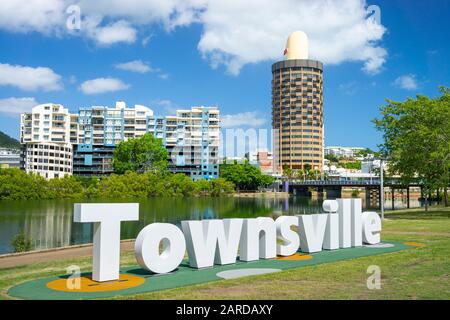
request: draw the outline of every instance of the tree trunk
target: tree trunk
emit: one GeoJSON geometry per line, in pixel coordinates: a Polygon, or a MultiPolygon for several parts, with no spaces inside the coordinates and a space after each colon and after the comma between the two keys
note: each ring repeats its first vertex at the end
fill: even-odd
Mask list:
{"type": "Polygon", "coordinates": [[[448,191],[447,189],[449,188],[446,186],[444,188],[444,203],[445,207],[448,207],[449,206],[448,191]]]}

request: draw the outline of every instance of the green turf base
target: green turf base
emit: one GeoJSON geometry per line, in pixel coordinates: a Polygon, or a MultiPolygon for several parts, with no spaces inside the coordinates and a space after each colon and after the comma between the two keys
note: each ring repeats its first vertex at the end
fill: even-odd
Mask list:
{"type": "MultiPolygon", "coordinates": [[[[279,269],[283,270],[356,258],[386,253],[394,252],[415,247],[396,242],[389,242],[393,247],[379,248],[361,247],[335,250],[331,251],[323,251],[318,253],[312,254],[313,258],[309,260],[280,260],[270,259],[251,262],[244,262],[238,261],[234,264],[203,269],[195,269],[190,267],[185,260],[174,273],[162,275],[155,275],[136,266],[121,268],[121,273],[131,274],[137,276],[145,278],[145,282],[141,285],[128,289],[104,292],[67,292],[57,291],[47,288],[47,283],[51,281],[67,277],[67,275],[30,281],[24,283],[11,288],[7,294],[17,298],[39,300],[61,300],[84,299],[107,298],[116,296],[143,293],[181,287],[191,285],[204,283],[212,281],[222,280],[216,273],[228,270],[233,270],[250,268],[255,269],[279,269]]],[[[91,274],[83,274],[85,277],[91,274]]]]}

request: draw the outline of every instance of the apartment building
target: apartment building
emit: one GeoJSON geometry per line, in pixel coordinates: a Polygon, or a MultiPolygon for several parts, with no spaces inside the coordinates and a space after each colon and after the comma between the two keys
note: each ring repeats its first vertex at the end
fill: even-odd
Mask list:
{"type": "Polygon", "coordinates": [[[21,115],[21,137],[20,141],[23,146],[22,153],[22,166],[26,172],[34,172],[48,179],[62,177],[66,175],[72,175],[72,145],[70,142],[70,115],[68,110],[61,105],[57,104],[42,104],[33,108],[31,113],[25,113],[21,115]]]}
{"type": "Polygon", "coordinates": [[[172,116],[166,117],[166,131],[165,142],[170,158],[170,170],[176,172],[182,172],[188,174],[193,180],[218,178],[219,172],[219,141],[220,137],[219,110],[217,107],[192,107],[191,109],[185,110],[177,110],[176,116],[172,116]]]}
{"type": "MultiPolygon", "coordinates": [[[[59,105],[59,112],[63,112],[64,116],[58,113],[48,114],[47,106],[53,110],[58,105],[46,105],[34,107],[32,113],[22,115],[21,141],[33,155],[37,152],[37,165],[30,165],[36,161],[30,158],[24,166],[28,170],[38,173],[41,167],[48,171],[50,167],[38,164],[50,155],[50,146],[52,151],[58,148],[59,153],[51,152],[53,157],[60,156],[66,157],[57,145],[50,145],[57,142],[64,145],[64,152],[70,152],[70,173],[81,176],[99,176],[108,175],[113,172],[112,159],[115,148],[120,142],[141,136],[148,132],[161,139],[169,152],[169,169],[174,172],[185,173],[195,180],[204,178],[209,179],[218,177],[219,119],[219,111],[217,107],[194,107],[188,110],[178,110],[174,116],[158,116],[149,108],[139,105],[130,108],[122,101],[118,101],[114,107],[100,106],[95,106],[79,109],[78,113],[69,114],[68,110],[59,105]],[[46,130],[47,124],[39,119],[47,120],[54,119],[57,130],[46,130]],[[64,128],[64,136],[60,135],[64,128]]],[[[50,178],[61,176],[43,172],[43,176],[50,178]]],[[[58,160],[52,159],[53,163],[58,160]]]]}
{"type": "Polygon", "coordinates": [[[140,137],[149,131],[147,125],[153,116],[153,111],[145,106],[137,105],[133,108],[127,108],[123,101],[119,101],[114,108],[103,106],[95,106],[87,108],[80,108],[78,114],[71,114],[70,132],[71,142],[74,146],[74,156],[73,171],[75,175],[86,176],[99,176],[111,174],[113,172],[112,161],[114,149],[120,142],[125,141],[131,138],[140,137]]]}

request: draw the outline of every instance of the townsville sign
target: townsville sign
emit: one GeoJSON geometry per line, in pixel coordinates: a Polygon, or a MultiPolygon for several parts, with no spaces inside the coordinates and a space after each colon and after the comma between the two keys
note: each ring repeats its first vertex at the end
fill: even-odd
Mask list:
{"type": "MultiPolygon", "coordinates": [[[[187,251],[190,267],[195,268],[206,268],[215,265],[224,265],[236,263],[237,259],[241,261],[255,261],[261,259],[270,259],[279,256],[290,256],[296,253],[300,248],[302,252],[312,253],[324,250],[337,250],[341,248],[358,247],[367,244],[378,244],[381,239],[381,219],[376,212],[362,212],[361,199],[324,200],[323,208],[326,213],[318,214],[290,216],[281,216],[276,219],[265,217],[242,219],[237,218],[220,220],[182,221],[181,228],[169,223],[153,223],[143,228],[137,237],[135,244],[135,257],[141,267],[151,272],[161,274],[172,272],[180,265],[187,251]]],[[[135,221],[139,219],[139,203],[115,204],[90,204],[75,204],[74,222],[94,223],[92,280],[99,282],[119,280],[120,258],[120,227],[122,221],[135,221]]]]}

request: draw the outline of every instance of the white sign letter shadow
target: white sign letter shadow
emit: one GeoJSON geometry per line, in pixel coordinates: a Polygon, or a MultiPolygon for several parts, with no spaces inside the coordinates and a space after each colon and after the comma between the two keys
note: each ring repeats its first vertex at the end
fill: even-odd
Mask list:
{"type": "Polygon", "coordinates": [[[91,203],[85,204],[74,204],[74,222],[90,223],[94,223],[93,252],[93,260],[92,279],[99,282],[119,280],[120,258],[120,226],[122,221],[135,221],[139,219],[139,203],[117,203],[111,204],[91,203]]]}

